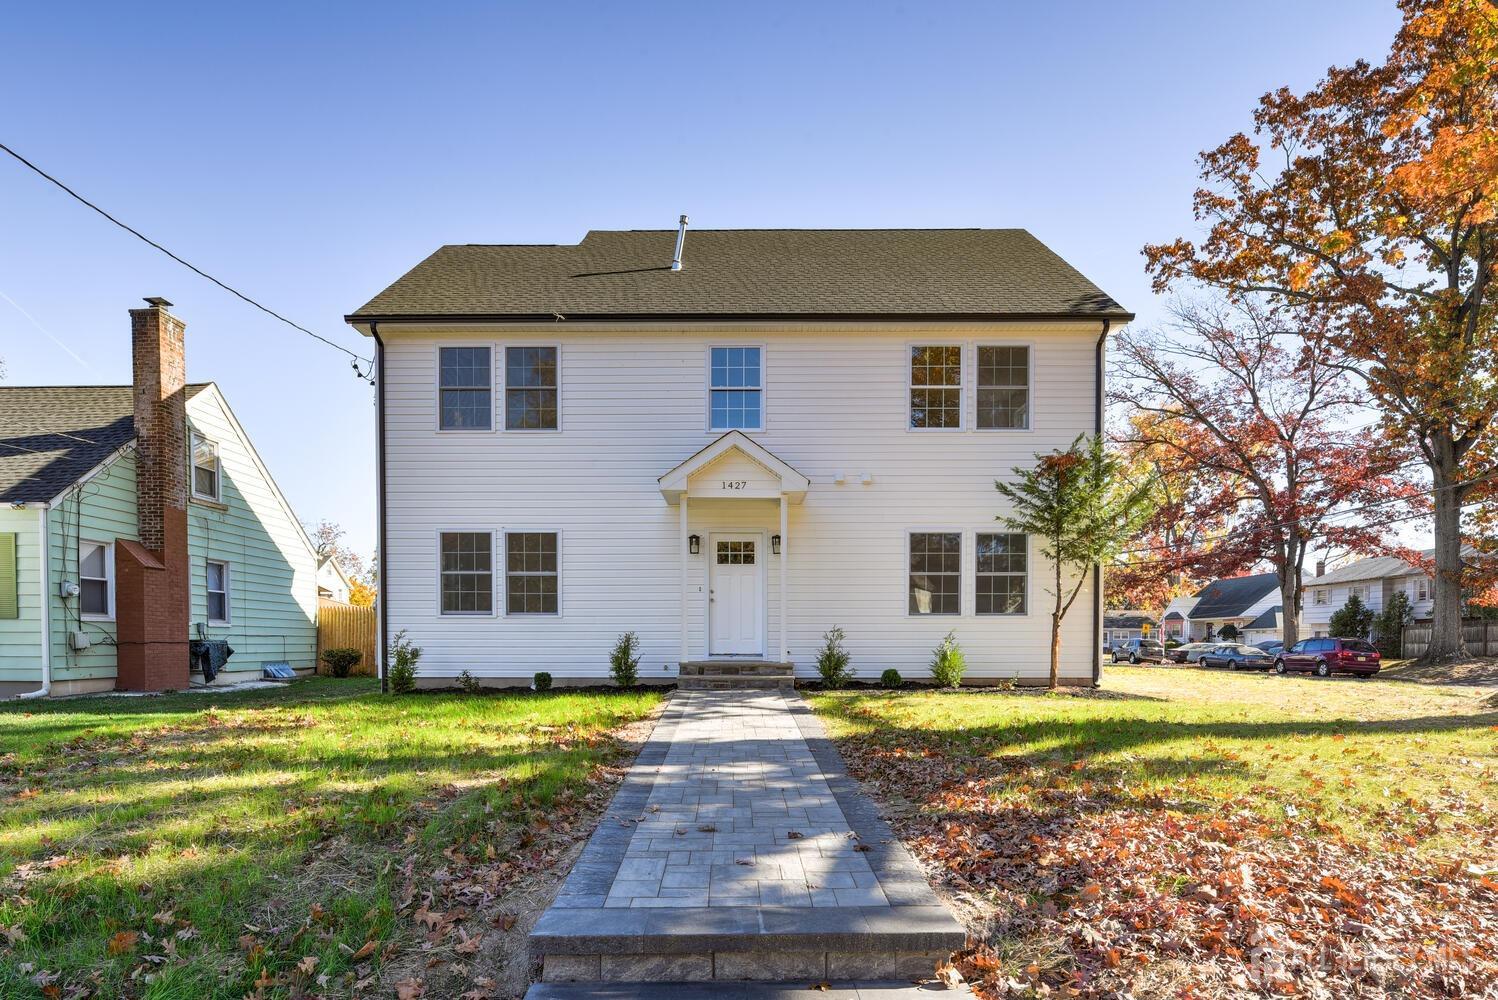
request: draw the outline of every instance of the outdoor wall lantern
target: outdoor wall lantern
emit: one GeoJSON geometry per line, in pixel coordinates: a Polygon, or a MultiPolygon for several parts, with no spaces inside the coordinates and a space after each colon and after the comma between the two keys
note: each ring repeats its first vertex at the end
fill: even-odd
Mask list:
{"type": "Polygon", "coordinates": [[[691,534],[688,539],[689,545],[689,554],[696,555],[700,553],[700,548],[701,540],[700,536],[696,534],[691,534]]]}
{"type": "Polygon", "coordinates": [[[781,537],[778,533],[771,536],[771,545],[773,554],[778,555],[781,553],[781,537]]]}

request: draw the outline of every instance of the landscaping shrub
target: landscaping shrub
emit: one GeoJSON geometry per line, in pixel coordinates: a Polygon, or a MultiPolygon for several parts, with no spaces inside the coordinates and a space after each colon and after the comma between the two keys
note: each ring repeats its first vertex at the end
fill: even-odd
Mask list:
{"type": "Polygon", "coordinates": [[[1163,645],[1167,649],[1179,648],[1183,643],[1179,640],[1173,638],[1165,641],[1163,645]]]}
{"type": "Polygon", "coordinates": [[[824,644],[817,657],[817,670],[825,687],[836,689],[844,686],[851,680],[852,674],[849,668],[850,656],[843,645],[845,634],[841,628],[834,626],[823,635],[824,644]]]}
{"type": "Polygon", "coordinates": [[[457,682],[460,688],[467,694],[472,695],[480,693],[483,687],[480,681],[466,669],[458,675],[457,682]]]}
{"type": "Polygon", "coordinates": [[[1240,639],[1241,635],[1240,631],[1234,624],[1228,623],[1221,628],[1218,633],[1218,638],[1224,642],[1236,642],[1240,639]]]}
{"type": "Polygon", "coordinates": [[[416,646],[407,639],[407,632],[403,629],[393,637],[388,650],[391,663],[389,669],[388,681],[391,692],[397,694],[406,694],[415,690],[416,665],[422,653],[421,648],[416,646]]]}
{"type": "Polygon", "coordinates": [[[956,639],[954,630],[949,632],[934,650],[930,666],[930,672],[934,681],[941,687],[956,688],[960,685],[965,669],[965,656],[956,639]]]}
{"type": "Polygon", "coordinates": [[[619,637],[610,655],[610,673],[615,683],[621,687],[633,687],[637,682],[638,653],[639,643],[637,635],[633,631],[625,633],[619,637]]]}
{"type": "Polygon", "coordinates": [[[1414,619],[1408,595],[1398,590],[1392,594],[1383,611],[1378,614],[1374,621],[1374,629],[1377,636],[1376,645],[1382,655],[1389,658],[1401,658],[1403,654],[1403,631],[1414,619]]]}
{"type": "Polygon", "coordinates": [[[893,668],[888,668],[881,673],[880,680],[881,686],[888,689],[892,689],[899,688],[903,682],[903,678],[897,669],[893,668]]]}
{"type": "Polygon", "coordinates": [[[1373,624],[1375,615],[1356,594],[1351,594],[1343,607],[1332,614],[1329,623],[1329,630],[1332,637],[1347,638],[1366,638],[1373,624]]]}
{"type": "Polygon", "coordinates": [[[358,665],[362,658],[362,653],[358,649],[342,647],[328,649],[323,651],[320,658],[327,665],[330,675],[337,678],[345,678],[349,676],[353,668],[358,665]]]}
{"type": "Polygon", "coordinates": [[[552,675],[548,672],[542,671],[536,673],[533,677],[533,689],[539,692],[549,691],[552,685],[552,675]]]}

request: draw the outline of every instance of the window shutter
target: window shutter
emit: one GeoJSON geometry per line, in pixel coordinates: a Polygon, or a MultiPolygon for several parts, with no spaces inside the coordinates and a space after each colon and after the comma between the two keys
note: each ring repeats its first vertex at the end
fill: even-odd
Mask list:
{"type": "Polygon", "coordinates": [[[15,619],[19,618],[18,597],[17,535],[13,533],[0,533],[0,619],[15,619]]]}

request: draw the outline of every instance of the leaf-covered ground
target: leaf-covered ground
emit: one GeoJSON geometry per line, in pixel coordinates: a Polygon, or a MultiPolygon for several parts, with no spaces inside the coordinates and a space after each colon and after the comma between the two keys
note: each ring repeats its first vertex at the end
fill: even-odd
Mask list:
{"type": "Polygon", "coordinates": [[[372,680],[312,678],[282,690],[144,698],[96,698],[0,706],[0,997],[220,998],[328,996],[505,997],[524,991],[526,909],[543,904],[614,788],[627,751],[620,729],[649,715],[660,700],[656,692],[381,696],[372,680]]]}
{"type": "Polygon", "coordinates": [[[1389,681],[1332,680],[1146,667],[1109,669],[1103,692],[830,693],[814,697],[852,771],[884,802],[895,828],[964,916],[975,942],[958,964],[982,996],[1183,997],[1294,995],[1314,997],[1498,996],[1498,695],[1493,687],[1427,686],[1389,681]]]}

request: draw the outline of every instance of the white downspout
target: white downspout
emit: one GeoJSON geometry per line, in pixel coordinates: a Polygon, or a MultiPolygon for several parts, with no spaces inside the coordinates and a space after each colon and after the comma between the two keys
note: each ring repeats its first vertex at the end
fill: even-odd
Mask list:
{"type": "Polygon", "coordinates": [[[51,694],[51,650],[50,617],[51,584],[49,567],[50,545],[49,533],[48,504],[38,504],[38,538],[40,546],[40,625],[42,680],[40,689],[15,696],[19,701],[47,697],[51,694]]]}

